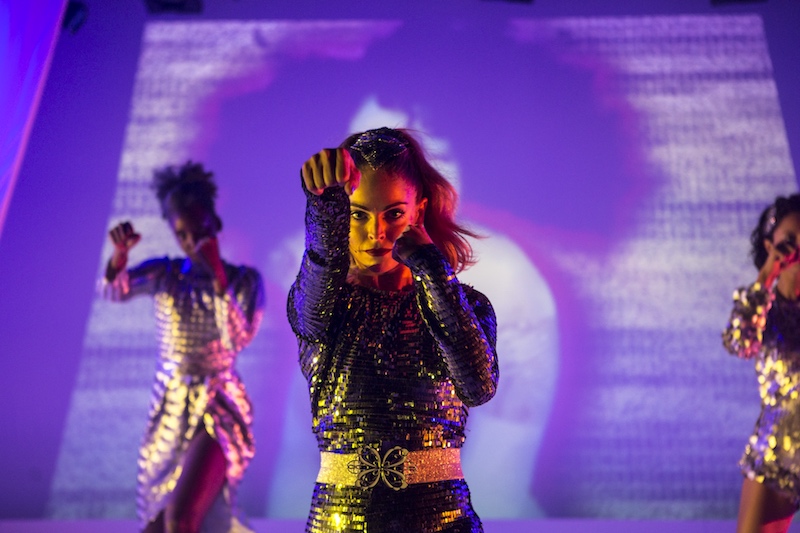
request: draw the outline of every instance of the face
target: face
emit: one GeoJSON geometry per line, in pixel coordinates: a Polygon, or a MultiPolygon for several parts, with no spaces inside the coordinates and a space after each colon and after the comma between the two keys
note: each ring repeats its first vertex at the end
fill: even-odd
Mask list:
{"type": "Polygon", "coordinates": [[[391,271],[400,264],[392,258],[392,250],[395,242],[403,233],[407,226],[423,220],[427,199],[417,200],[417,190],[405,179],[398,176],[390,176],[369,170],[362,173],[361,182],[350,198],[350,252],[356,268],[364,273],[369,273],[377,275],[391,271]]]}
{"type": "MultiPolygon", "coordinates": [[[[772,253],[773,249],[777,249],[776,251],[778,258],[782,260],[786,255],[790,253],[800,245],[800,213],[796,212],[792,212],[784,217],[776,227],[773,233],[772,241],[765,240],[765,245],[768,252],[772,253]]],[[[800,272],[800,263],[795,263],[787,267],[787,270],[795,270],[800,272]]]]}
{"type": "Polygon", "coordinates": [[[216,236],[217,226],[216,216],[199,206],[196,206],[186,212],[171,212],[168,217],[168,222],[173,232],[180,247],[186,255],[192,259],[195,259],[197,243],[203,239],[216,236]]]}

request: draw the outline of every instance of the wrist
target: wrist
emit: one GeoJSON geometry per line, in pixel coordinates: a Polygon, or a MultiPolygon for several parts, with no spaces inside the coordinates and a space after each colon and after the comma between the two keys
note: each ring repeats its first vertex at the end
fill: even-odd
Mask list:
{"type": "Polygon", "coordinates": [[[121,263],[113,257],[108,261],[106,268],[105,276],[108,281],[113,281],[120,272],[125,269],[127,262],[127,258],[124,258],[121,263]]]}
{"type": "Polygon", "coordinates": [[[115,251],[109,260],[109,268],[112,268],[118,271],[123,269],[127,266],[128,258],[127,252],[115,251]]]}

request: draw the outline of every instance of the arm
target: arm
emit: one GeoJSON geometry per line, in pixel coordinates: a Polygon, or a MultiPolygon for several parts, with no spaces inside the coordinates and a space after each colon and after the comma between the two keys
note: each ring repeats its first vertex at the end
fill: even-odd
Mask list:
{"type": "Polygon", "coordinates": [[[784,241],[777,245],[766,239],[765,246],[769,255],[760,269],[756,282],[747,287],[736,290],[733,295],[734,304],[729,321],[722,334],[723,345],[729,353],[748,359],[756,356],[762,349],[768,317],[778,291],[784,295],[796,294],[797,275],[788,268],[800,261],[800,251],[793,241],[784,241]]]}
{"type": "Polygon", "coordinates": [[[498,381],[498,364],[496,354],[496,318],[489,300],[482,294],[459,283],[447,261],[433,243],[416,249],[405,261],[412,271],[421,314],[437,343],[452,381],[461,400],[468,406],[475,406],[487,402],[495,394],[498,381]]]}
{"type": "Polygon", "coordinates": [[[734,305],[727,325],[722,334],[723,345],[730,354],[747,359],[754,357],[762,350],[763,336],[767,322],[767,317],[775,298],[775,279],[768,288],[758,281],[747,287],[743,287],[734,291],[733,298],[734,305]]]}
{"type": "Polygon", "coordinates": [[[349,223],[350,209],[348,196],[358,185],[361,176],[346,149],[323,149],[307,160],[301,169],[302,187],[307,199],[305,219],[306,233],[305,251],[299,273],[295,282],[291,287],[287,304],[287,312],[290,323],[296,335],[307,342],[320,342],[327,332],[339,292],[344,285],[349,267],[349,223]]]}
{"type": "Polygon", "coordinates": [[[346,193],[342,187],[333,187],[326,189],[321,195],[311,194],[304,186],[307,202],[305,218],[306,234],[306,243],[300,271],[290,290],[287,310],[290,323],[297,336],[311,342],[318,342],[323,338],[328,329],[340,287],[344,285],[349,267],[349,201],[346,193]]]}
{"type": "Polygon", "coordinates": [[[224,292],[214,297],[215,317],[223,346],[227,349],[237,353],[249,344],[255,335],[262,320],[265,301],[265,294],[261,277],[255,269],[240,267],[236,273],[227,280],[224,292]]]}
{"type": "Polygon", "coordinates": [[[146,262],[129,271],[126,269],[129,251],[141,240],[141,236],[136,233],[131,223],[126,221],[116,225],[109,232],[109,236],[114,248],[111,256],[106,266],[105,274],[99,286],[101,294],[104,298],[113,301],[125,301],[138,294],[146,293],[153,294],[155,287],[168,265],[166,258],[163,262],[156,260],[146,262]]]}
{"type": "Polygon", "coordinates": [[[123,269],[112,273],[113,278],[109,279],[109,268],[107,268],[106,274],[102,279],[100,285],[100,293],[103,298],[112,301],[126,301],[137,295],[143,294],[152,295],[157,291],[171,266],[169,259],[166,257],[157,259],[150,259],[131,269],[123,269]]]}

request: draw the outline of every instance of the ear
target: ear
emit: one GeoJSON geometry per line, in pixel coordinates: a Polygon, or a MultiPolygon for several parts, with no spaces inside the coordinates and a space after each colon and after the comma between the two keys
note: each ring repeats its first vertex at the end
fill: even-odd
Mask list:
{"type": "Polygon", "coordinates": [[[420,223],[424,224],[425,216],[425,211],[427,206],[428,200],[427,198],[422,198],[418,203],[416,207],[416,214],[415,223],[420,224],[420,223]]]}

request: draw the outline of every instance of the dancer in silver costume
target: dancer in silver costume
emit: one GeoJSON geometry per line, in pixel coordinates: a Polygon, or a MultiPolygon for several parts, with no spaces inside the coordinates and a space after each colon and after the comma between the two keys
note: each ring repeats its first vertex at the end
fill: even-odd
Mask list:
{"type": "Polygon", "coordinates": [[[734,292],[734,305],[729,322],[723,333],[723,344],[729,352],[743,358],[754,359],[762,405],[761,412],[740,463],[744,475],[738,519],[737,533],[761,532],[787,532],[794,514],[800,506],[800,265],[798,250],[800,231],[800,194],[787,197],[780,197],[763,211],[758,224],[751,234],[751,254],[759,274],[755,282],[734,292]]]}
{"type": "Polygon", "coordinates": [[[382,128],[350,136],[339,149],[323,150],[305,162],[301,173],[306,198],[306,248],[301,268],[289,295],[288,315],[299,342],[301,368],[308,382],[315,435],[322,458],[306,528],[310,532],[358,531],[365,532],[476,532],[483,531],[461,471],[460,449],[464,441],[468,407],[483,404],[495,394],[498,376],[495,314],[486,296],[459,282],[454,273],[472,262],[471,249],[463,236],[473,234],[453,222],[456,193],[450,184],[427,162],[417,141],[405,131],[382,128]]]}
{"type": "Polygon", "coordinates": [[[217,187],[201,165],[189,162],[181,167],[169,167],[154,174],[154,185],[163,213],[187,258],[154,258],[127,270],[128,251],[141,239],[128,221],[117,226],[109,232],[114,248],[104,280],[106,298],[121,302],[138,295],[153,296],[160,349],[147,428],[140,448],[137,504],[139,517],[146,532],[247,531],[235,511],[235,491],[254,452],[251,403],[234,367],[236,356],[253,338],[263,315],[264,293],[260,275],[253,268],[229,265],[220,258],[217,236],[222,224],[214,208],[217,187]]]}

